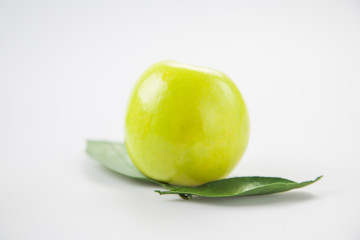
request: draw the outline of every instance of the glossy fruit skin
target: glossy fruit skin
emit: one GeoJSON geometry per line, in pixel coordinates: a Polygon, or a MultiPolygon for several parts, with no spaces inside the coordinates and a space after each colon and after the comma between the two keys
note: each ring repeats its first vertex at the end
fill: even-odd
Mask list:
{"type": "Polygon", "coordinates": [[[233,82],[224,74],[216,70],[177,63],[172,61],[163,61],[152,66],[144,72],[137,82],[129,100],[126,118],[125,145],[134,164],[144,175],[156,180],[177,185],[195,186],[227,176],[240,160],[247,146],[249,134],[249,119],[245,103],[239,91],[233,82]]]}

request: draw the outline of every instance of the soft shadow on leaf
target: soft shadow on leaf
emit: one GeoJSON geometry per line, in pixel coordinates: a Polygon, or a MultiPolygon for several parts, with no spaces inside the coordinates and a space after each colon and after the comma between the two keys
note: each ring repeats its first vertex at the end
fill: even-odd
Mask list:
{"type": "Polygon", "coordinates": [[[297,204],[311,200],[316,199],[317,196],[309,193],[303,192],[289,192],[285,193],[265,195],[243,196],[225,197],[213,198],[194,196],[191,201],[185,201],[180,198],[169,200],[175,202],[183,202],[186,204],[197,204],[213,206],[220,207],[255,207],[271,205],[281,205],[283,206],[297,204]]]}
{"type": "Polygon", "coordinates": [[[310,181],[306,181],[298,183],[287,179],[275,177],[265,177],[254,176],[250,177],[237,177],[222,179],[206,183],[202,185],[194,187],[182,186],[178,186],[174,187],[170,186],[169,190],[163,191],[156,190],[160,195],[179,194],[190,196],[186,199],[191,199],[191,195],[196,195],[206,197],[226,197],[241,196],[258,195],[271,194],[289,191],[295,189],[302,188],[309,185],[314,183],[322,178],[322,176],[310,181]]]}

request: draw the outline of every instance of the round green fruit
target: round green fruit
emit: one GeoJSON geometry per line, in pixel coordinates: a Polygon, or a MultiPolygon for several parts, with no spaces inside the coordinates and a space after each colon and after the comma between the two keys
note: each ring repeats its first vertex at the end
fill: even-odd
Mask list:
{"type": "Polygon", "coordinates": [[[129,101],[126,118],[125,145],[134,164],[143,174],[152,179],[177,185],[195,186],[227,176],[240,160],[246,148],[249,135],[249,121],[246,106],[240,92],[230,78],[218,71],[206,68],[192,66],[170,61],[164,61],[154,65],[144,72],[136,84],[129,101]]]}

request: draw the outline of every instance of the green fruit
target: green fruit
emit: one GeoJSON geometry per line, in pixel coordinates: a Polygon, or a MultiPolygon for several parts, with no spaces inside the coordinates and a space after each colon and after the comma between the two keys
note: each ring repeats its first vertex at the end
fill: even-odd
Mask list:
{"type": "Polygon", "coordinates": [[[247,145],[249,133],[249,121],[246,106],[242,97],[234,83],[224,74],[216,70],[177,63],[170,61],[166,61],[155,64],[145,71],[136,84],[129,101],[126,119],[125,143],[130,156],[136,167],[145,175],[156,180],[178,185],[194,186],[222,178],[228,175],[239,161],[243,154],[247,145]]]}

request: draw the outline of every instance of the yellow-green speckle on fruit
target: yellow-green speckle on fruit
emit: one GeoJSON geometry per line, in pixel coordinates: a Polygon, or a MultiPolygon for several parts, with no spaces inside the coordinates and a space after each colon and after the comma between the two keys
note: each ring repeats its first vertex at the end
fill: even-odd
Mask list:
{"type": "Polygon", "coordinates": [[[163,61],[152,66],[144,72],[137,82],[129,100],[126,119],[125,143],[130,156],[136,167],[147,177],[172,184],[192,186],[198,185],[225,177],[230,173],[242,157],[247,145],[249,134],[249,121],[246,106],[240,92],[230,78],[218,71],[206,68],[183,64],[171,61],[163,61]]]}

